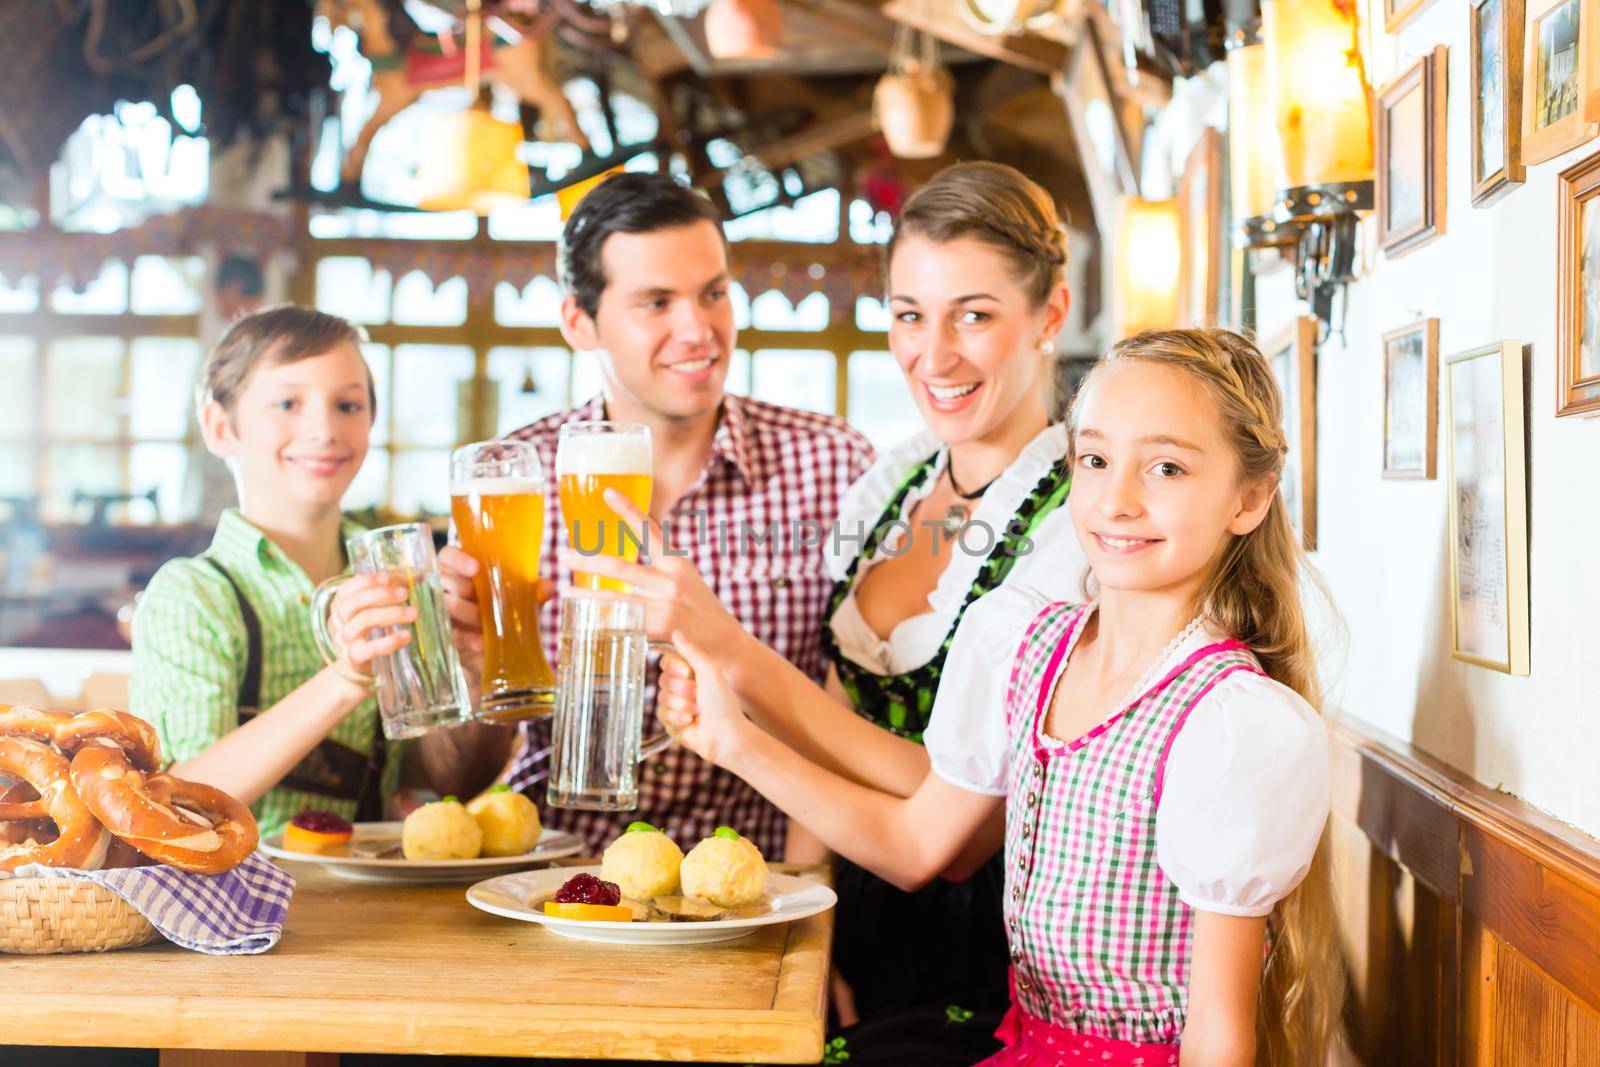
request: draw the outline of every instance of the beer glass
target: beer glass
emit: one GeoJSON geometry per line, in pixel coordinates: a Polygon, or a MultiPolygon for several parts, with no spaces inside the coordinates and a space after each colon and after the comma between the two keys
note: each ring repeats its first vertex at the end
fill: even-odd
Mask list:
{"type": "Polygon", "coordinates": [[[417,610],[417,619],[387,631],[410,630],[411,642],[374,662],[379,710],[385,737],[396,740],[418,737],[439,728],[456,726],[470,719],[471,705],[467,685],[452,639],[450,622],[436,561],[431,527],[417,522],[365,531],[346,540],[352,573],[328,579],[318,585],[312,607],[313,632],[325,662],[334,663],[340,655],[328,629],[328,610],[337,587],[357,574],[384,573],[407,590],[409,604],[417,610]]]}
{"type": "MultiPolygon", "coordinates": [[[[556,463],[561,505],[571,546],[581,555],[603,554],[631,561],[637,559],[642,532],[627,528],[619,516],[603,500],[607,488],[617,489],[642,512],[648,514],[652,489],[652,455],[649,429],[643,425],[597,421],[575,421],[560,427],[556,463]]],[[[581,589],[627,591],[627,583],[576,570],[573,583],[581,589]]]]}
{"type": "Polygon", "coordinates": [[[535,446],[517,441],[491,441],[456,448],[451,457],[451,515],[459,546],[481,564],[474,585],[482,619],[484,642],[480,719],[505,723],[549,714],[554,704],[555,679],[541,642],[537,593],[545,516],[545,481],[535,446]]]}
{"type": "Polygon", "coordinates": [[[671,646],[647,641],[644,630],[645,608],[642,602],[612,593],[569,591],[561,600],[557,698],[553,721],[547,802],[554,807],[607,811],[634,810],[638,803],[638,765],[671,744],[671,736],[664,733],[645,743],[643,737],[646,654],[671,646]]]}

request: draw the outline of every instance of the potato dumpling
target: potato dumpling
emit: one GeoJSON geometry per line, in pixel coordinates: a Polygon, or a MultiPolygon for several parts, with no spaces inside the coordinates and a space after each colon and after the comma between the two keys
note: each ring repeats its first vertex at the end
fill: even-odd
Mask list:
{"type": "Polygon", "coordinates": [[[502,783],[467,803],[466,809],[477,823],[482,833],[481,855],[488,857],[520,856],[534,849],[541,837],[542,827],[537,808],[531,800],[502,783]]]}
{"type": "Polygon", "coordinates": [[[680,848],[664,833],[647,823],[635,822],[605,850],[602,859],[601,879],[618,884],[624,897],[644,901],[678,892],[679,870],[685,856],[680,848]]]}
{"type": "Polygon", "coordinates": [[[705,899],[724,908],[734,908],[754,902],[765,892],[768,874],[767,866],[758,848],[750,841],[728,827],[719,827],[714,835],[698,843],[683,860],[679,870],[683,895],[705,899]]]}
{"type": "Polygon", "coordinates": [[[449,860],[478,858],[484,836],[476,821],[456,797],[447,797],[440,801],[423,805],[415,810],[405,819],[402,829],[402,850],[406,860],[449,860]]]}

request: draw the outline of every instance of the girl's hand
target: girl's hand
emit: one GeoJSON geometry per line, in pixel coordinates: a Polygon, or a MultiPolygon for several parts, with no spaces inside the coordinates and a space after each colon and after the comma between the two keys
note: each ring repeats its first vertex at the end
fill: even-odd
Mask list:
{"type": "Polygon", "coordinates": [[[351,680],[372,678],[374,660],[403,648],[411,639],[411,632],[404,628],[374,635],[373,631],[405,626],[417,618],[417,610],[410,603],[406,586],[392,580],[388,574],[359,574],[341,584],[335,592],[330,609],[330,631],[341,654],[334,666],[339,673],[351,680]]]}
{"type": "Polygon", "coordinates": [[[646,630],[651,640],[666,640],[675,632],[682,632],[703,649],[715,649],[722,658],[737,648],[747,632],[710,589],[689,557],[665,554],[666,543],[661,527],[634,506],[627,497],[615,490],[607,490],[604,501],[621,517],[651,554],[650,563],[624,561],[613,556],[581,554],[569,548],[563,549],[562,561],[573,570],[628,582],[630,596],[646,601],[646,630]]]}
{"type": "Polygon", "coordinates": [[[657,716],[680,743],[708,761],[723,767],[740,750],[753,725],[745,715],[737,697],[710,656],[679,630],[671,636],[677,651],[663,654],[658,682],[657,716]]]}

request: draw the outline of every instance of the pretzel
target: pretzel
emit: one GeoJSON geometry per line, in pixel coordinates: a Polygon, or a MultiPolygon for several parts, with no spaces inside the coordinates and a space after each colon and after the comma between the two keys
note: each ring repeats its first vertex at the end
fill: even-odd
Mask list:
{"type": "Polygon", "coordinates": [[[0,845],[0,870],[13,871],[26,864],[35,862],[54,867],[96,870],[102,865],[111,837],[71,786],[69,765],[64,757],[44,744],[20,737],[0,737],[0,772],[26,782],[44,803],[46,816],[55,824],[57,835],[53,840],[41,841],[42,834],[31,833],[21,842],[0,845]]]}
{"type": "Polygon", "coordinates": [[[154,728],[144,721],[129,714],[109,709],[97,709],[71,716],[57,726],[53,740],[62,753],[70,758],[91,741],[106,740],[118,745],[127,755],[130,762],[141,771],[154,771],[162,765],[159,740],[154,728]]]}
{"type": "Polygon", "coordinates": [[[88,744],[74,755],[70,767],[71,784],[86,805],[117,837],[152,859],[181,870],[201,874],[219,874],[234,868],[257,847],[257,826],[247,807],[226,793],[209,786],[158,773],[146,775],[134,767],[120,749],[88,744]],[[200,817],[197,823],[189,813],[200,817]]]}
{"type": "Polygon", "coordinates": [[[39,799],[38,791],[24,781],[5,787],[0,787],[0,822],[34,820],[48,817],[46,802],[39,799]]]}
{"type": "Polygon", "coordinates": [[[47,745],[54,743],[60,726],[74,717],[68,712],[43,710],[22,704],[0,704],[0,736],[23,736],[47,745]]]}

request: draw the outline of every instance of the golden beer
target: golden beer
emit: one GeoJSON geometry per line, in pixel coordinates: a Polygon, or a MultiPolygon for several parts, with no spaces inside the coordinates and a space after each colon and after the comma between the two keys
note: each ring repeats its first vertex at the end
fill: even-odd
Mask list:
{"type": "Polygon", "coordinates": [[[545,521],[545,497],[533,446],[512,442],[495,442],[459,450],[453,460],[451,515],[459,545],[481,565],[473,583],[481,614],[484,641],[481,709],[479,717],[496,721],[511,721],[549,713],[553,709],[555,678],[541,642],[537,592],[545,521]],[[497,462],[485,462],[481,451],[492,449],[497,462]],[[509,453],[516,462],[508,463],[504,457],[509,453]],[[478,448],[478,455],[461,456],[478,448]]]}
{"type": "MultiPolygon", "coordinates": [[[[580,555],[606,555],[630,561],[637,559],[643,531],[631,529],[605,501],[604,492],[615,488],[641,512],[648,514],[652,491],[652,457],[648,430],[641,426],[596,422],[576,422],[562,427],[556,462],[560,500],[570,546],[580,555]]],[[[576,570],[572,581],[580,588],[626,592],[627,583],[576,570]]]]}

